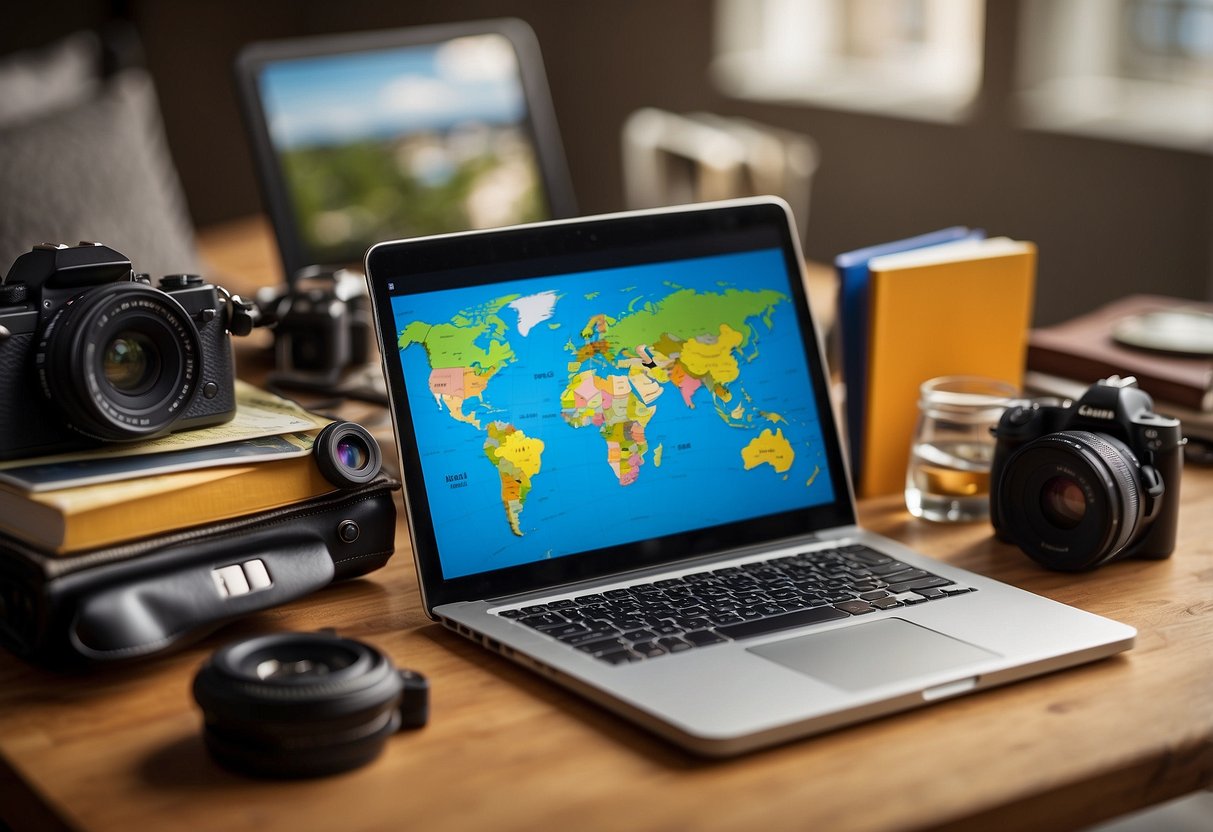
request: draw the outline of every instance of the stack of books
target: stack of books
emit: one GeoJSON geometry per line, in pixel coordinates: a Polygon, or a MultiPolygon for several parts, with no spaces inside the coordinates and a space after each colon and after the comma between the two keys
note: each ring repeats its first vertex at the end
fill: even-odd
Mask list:
{"type": "Polygon", "coordinates": [[[0,533],[50,555],[66,557],[190,527],[201,526],[306,500],[336,490],[320,473],[310,453],[315,436],[328,421],[278,397],[241,382],[237,388],[237,415],[231,422],[210,428],[184,432],[132,445],[112,444],[76,454],[0,462],[0,533]]]}
{"type": "Polygon", "coordinates": [[[1139,386],[1154,398],[1156,411],[1181,420],[1185,436],[1213,442],[1213,359],[1207,346],[1177,339],[1180,333],[1172,330],[1173,338],[1165,338],[1167,323],[1161,319],[1160,345],[1173,342],[1177,349],[1169,350],[1147,348],[1149,341],[1134,337],[1132,323],[1165,313],[1186,312],[1213,316],[1213,305],[1149,294],[1134,294],[1105,305],[1092,312],[1053,326],[1035,329],[1030,333],[1025,382],[1030,391],[1075,401],[1090,384],[1112,375],[1136,377],[1139,386]]]}
{"type": "Polygon", "coordinates": [[[1035,287],[1036,245],[1003,237],[987,238],[982,231],[959,226],[916,237],[882,244],[837,256],[835,263],[840,285],[839,306],[845,399],[845,425],[857,494],[863,498],[902,491],[918,412],[919,389],[923,382],[938,376],[961,375],[983,376],[1021,386],[1035,287]]]}
{"type": "Polygon", "coordinates": [[[396,530],[395,480],[383,473],[366,483],[338,486],[324,477],[314,448],[328,420],[254,387],[237,383],[235,419],[223,425],[177,433],[145,443],[104,445],[80,454],[0,462],[0,645],[30,660],[56,667],[131,661],[173,649],[233,619],[298,599],[338,580],[355,577],[384,566],[393,553],[396,530]]]}

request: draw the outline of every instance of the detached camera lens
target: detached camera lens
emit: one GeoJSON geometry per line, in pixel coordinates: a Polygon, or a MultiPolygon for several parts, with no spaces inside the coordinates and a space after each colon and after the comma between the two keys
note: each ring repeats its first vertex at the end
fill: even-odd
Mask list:
{"type": "Polygon", "coordinates": [[[380,469],[382,456],[378,444],[372,435],[360,425],[348,421],[331,423],[321,430],[314,443],[313,452],[320,471],[332,484],[344,487],[360,485],[372,481],[380,469]]]}
{"type": "Polygon", "coordinates": [[[289,778],[320,776],[356,768],[379,756],[388,737],[404,727],[421,727],[428,717],[428,686],[423,676],[409,671],[398,671],[383,653],[364,643],[326,633],[283,633],[243,640],[219,649],[194,677],[193,693],[204,714],[204,738],[209,752],[222,766],[255,776],[289,778]]]}
{"type": "Polygon", "coordinates": [[[155,288],[135,283],[118,283],[86,291],[61,308],[49,325],[39,349],[42,376],[50,401],[61,410],[66,421],[83,434],[110,441],[136,440],[167,432],[182,414],[195,393],[200,374],[201,348],[196,327],[178,301],[155,288]]]}
{"type": "Polygon", "coordinates": [[[1131,448],[1110,435],[1085,431],[1063,431],[1043,436],[1022,446],[1007,461],[1000,480],[999,499],[1006,535],[1032,558],[1046,567],[1067,571],[1091,569],[1119,555],[1145,527],[1140,465],[1131,448]]]}

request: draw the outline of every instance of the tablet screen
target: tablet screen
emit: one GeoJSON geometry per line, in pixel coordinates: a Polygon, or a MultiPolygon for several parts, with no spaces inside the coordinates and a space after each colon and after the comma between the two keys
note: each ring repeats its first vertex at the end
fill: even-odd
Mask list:
{"type": "Polygon", "coordinates": [[[243,54],[238,65],[262,174],[288,276],[312,266],[346,266],[358,263],[369,246],[378,241],[529,222],[564,215],[567,208],[562,202],[563,157],[560,150],[536,48],[528,30],[513,23],[501,26],[417,29],[255,45],[243,54]]]}

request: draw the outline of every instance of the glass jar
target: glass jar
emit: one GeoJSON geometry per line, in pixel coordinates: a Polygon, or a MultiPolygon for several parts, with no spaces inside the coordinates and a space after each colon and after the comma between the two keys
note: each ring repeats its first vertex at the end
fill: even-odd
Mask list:
{"type": "Polygon", "coordinates": [[[990,430],[997,423],[1007,406],[1018,399],[1018,390],[1011,384],[998,380],[973,376],[945,376],[926,381],[920,386],[919,414],[907,470],[905,496],[907,508],[913,516],[940,522],[964,522],[984,520],[989,517],[990,472],[995,442],[990,430]]]}

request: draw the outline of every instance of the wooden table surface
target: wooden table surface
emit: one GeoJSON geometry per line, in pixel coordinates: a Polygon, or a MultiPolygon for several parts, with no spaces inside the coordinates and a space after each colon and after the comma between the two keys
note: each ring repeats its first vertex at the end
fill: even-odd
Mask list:
{"type": "MultiPolygon", "coordinates": [[[[1080,577],[1043,571],[1013,548],[994,541],[986,524],[940,526],[910,519],[897,497],[864,502],[859,511],[865,525],[948,562],[1133,625],[1140,631],[1135,649],[1114,658],[720,763],[696,758],[428,621],[421,609],[406,533],[400,529],[397,554],[383,570],[235,624],[185,651],[128,667],[78,675],[55,675],[0,654],[0,816],[16,829],[169,830],[324,830],[721,829],[876,830],[936,827],[1068,830],[1213,784],[1213,470],[1189,465],[1184,470],[1178,548],[1163,562],[1126,561],[1080,577]],[[200,737],[201,717],[189,694],[193,675],[210,651],[234,638],[262,632],[323,628],[377,645],[401,665],[426,673],[433,689],[430,725],[392,738],[383,756],[362,770],[301,782],[262,782],[227,773],[209,760],[200,737]]],[[[235,227],[216,231],[225,252],[236,252],[235,227]]]]}

